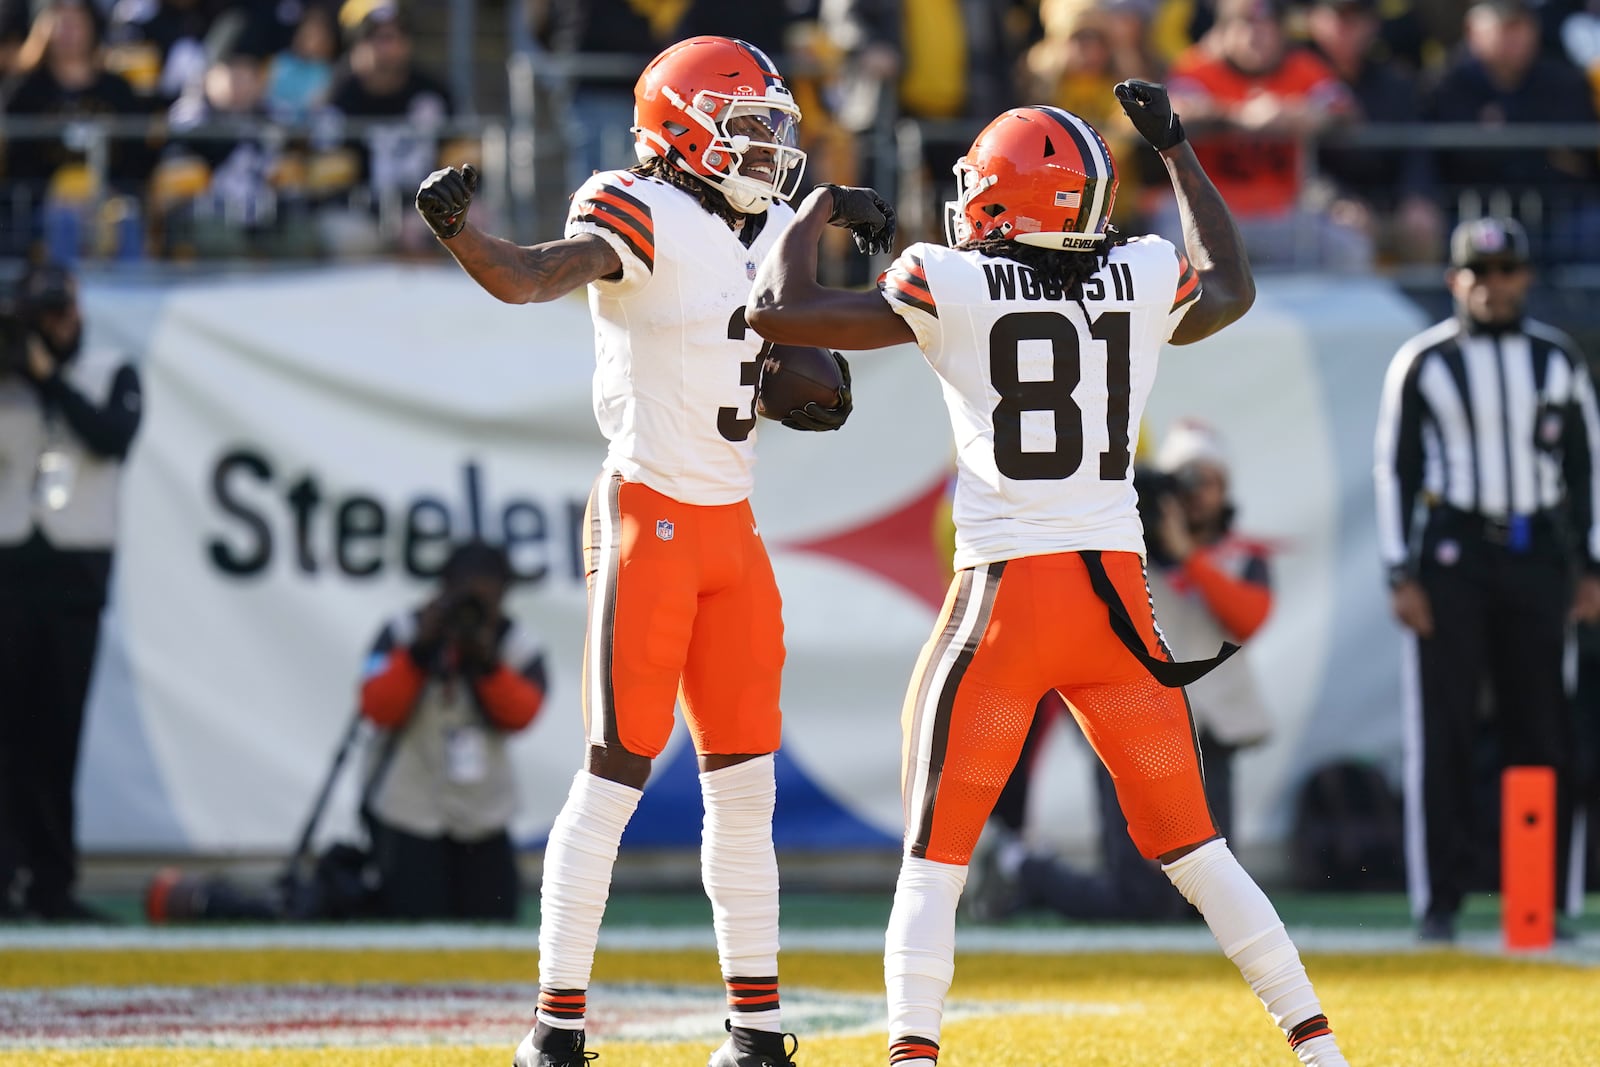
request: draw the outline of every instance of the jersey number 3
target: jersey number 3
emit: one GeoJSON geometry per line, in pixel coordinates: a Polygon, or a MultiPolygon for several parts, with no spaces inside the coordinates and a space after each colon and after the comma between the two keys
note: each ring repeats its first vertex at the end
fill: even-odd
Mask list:
{"type": "MultiPolygon", "coordinates": [[[[750,388],[750,414],[748,418],[742,417],[739,407],[721,407],[718,411],[718,429],[722,437],[733,442],[741,442],[747,440],[756,424],[755,406],[757,402],[756,395],[763,360],[771,348],[771,342],[764,341],[754,359],[739,364],[741,386],[750,388]]],[[[741,305],[731,316],[728,323],[727,336],[729,340],[744,341],[749,329],[745,319],[745,306],[741,305]]]]}
{"type": "MultiPolygon", "coordinates": [[[[994,451],[998,472],[1013,480],[1056,480],[1068,478],[1079,470],[1084,457],[1084,413],[1072,396],[1082,378],[1081,340],[1078,325],[1057,312],[1018,312],[999,317],[990,332],[990,377],[1000,399],[993,411],[994,451]],[[1023,412],[1048,411],[1054,414],[1055,442],[1050,451],[1025,451],[1022,446],[1023,412]],[[1022,380],[1019,362],[1021,341],[1041,340],[1050,342],[1052,370],[1050,380],[1022,380]]],[[[1126,479],[1131,459],[1129,444],[1130,396],[1130,313],[1116,310],[1089,320],[1090,337],[1105,343],[1108,401],[1106,415],[1108,446],[1100,455],[1100,480],[1115,481],[1126,479]]]]}

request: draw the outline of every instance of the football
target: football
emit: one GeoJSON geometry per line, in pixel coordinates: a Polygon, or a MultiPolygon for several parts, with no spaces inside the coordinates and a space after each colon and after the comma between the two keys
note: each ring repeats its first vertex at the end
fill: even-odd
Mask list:
{"type": "Polygon", "coordinates": [[[756,412],[766,418],[781,421],[792,411],[802,409],[810,402],[825,408],[837,406],[843,380],[838,364],[829,350],[821,347],[772,344],[764,359],[757,389],[756,412]]]}

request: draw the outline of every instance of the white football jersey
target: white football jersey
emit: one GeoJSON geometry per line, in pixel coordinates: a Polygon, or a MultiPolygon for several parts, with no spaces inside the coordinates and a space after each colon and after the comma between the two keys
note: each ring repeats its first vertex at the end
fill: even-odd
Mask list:
{"type": "Polygon", "coordinates": [[[907,249],[879,281],[882,295],[912,328],[922,352],[940,378],[955,437],[958,478],[953,506],[957,569],[1023,556],[1082,550],[1145,551],[1133,484],[1132,454],[1143,409],[1154,381],[1160,350],[1200,294],[1199,278],[1183,255],[1164,239],[1147,235],[1113,248],[1107,264],[1083,286],[1082,301],[1042,284],[1032,270],[1012,260],[920,242],[907,249]]]}
{"type": "Polygon", "coordinates": [[[666,183],[621,170],[593,175],[574,195],[564,234],[596,233],[615,249],[623,265],[621,278],[591,282],[587,290],[595,329],[596,369],[592,394],[597,421],[609,444],[606,467],[683,503],[718,506],[743,500],[752,493],[757,419],[754,407],[763,340],[745,325],[744,308],[757,267],[794,216],[789,206],[773,203],[758,237],[748,249],[723,220],[704,210],[690,195],[666,183]]]}

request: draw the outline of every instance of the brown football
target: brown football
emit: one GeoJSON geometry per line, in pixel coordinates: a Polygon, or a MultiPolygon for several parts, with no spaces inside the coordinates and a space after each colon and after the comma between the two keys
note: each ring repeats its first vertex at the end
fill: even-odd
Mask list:
{"type": "Polygon", "coordinates": [[[781,421],[793,410],[802,409],[809,403],[816,403],[819,407],[830,408],[837,405],[843,380],[838,364],[829,350],[821,347],[773,344],[764,359],[757,391],[756,413],[766,418],[781,421]]]}

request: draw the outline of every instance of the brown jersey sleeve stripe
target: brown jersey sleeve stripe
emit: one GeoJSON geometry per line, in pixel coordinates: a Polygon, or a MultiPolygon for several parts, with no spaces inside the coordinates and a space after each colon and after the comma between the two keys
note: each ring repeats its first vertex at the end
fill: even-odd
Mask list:
{"type": "Polygon", "coordinates": [[[1184,254],[1179,253],[1180,274],[1176,287],[1175,298],[1171,310],[1175,311],[1186,303],[1198,298],[1202,289],[1199,276],[1184,254]]]}
{"type": "Polygon", "coordinates": [[[914,267],[909,270],[902,267],[895,267],[888,272],[887,278],[903,288],[909,288],[932,301],[931,289],[924,274],[914,267]]]}
{"type": "Polygon", "coordinates": [[[938,317],[938,311],[930,292],[925,287],[919,288],[909,275],[897,269],[888,273],[884,281],[885,292],[894,300],[917,308],[934,317],[938,317]]]}
{"type": "Polygon", "coordinates": [[[616,234],[644,265],[647,271],[653,271],[654,255],[654,244],[644,240],[635,225],[630,221],[624,221],[619,212],[595,201],[585,201],[581,208],[574,216],[575,220],[599,226],[616,234]]]}
{"type": "MultiPolygon", "coordinates": [[[[603,192],[633,207],[640,215],[644,219],[648,221],[652,219],[652,213],[648,204],[637,197],[614,185],[609,184],[602,187],[603,192]]],[[[650,224],[653,230],[653,223],[650,224]]]]}
{"type": "Polygon", "coordinates": [[[597,191],[588,202],[595,208],[612,215],[620,222],[636,229],[642,241],[653,249],[654,243],[653,218],[648,207],[631,197],[625,200],[616,190],[605,188],[597,191]]]}

